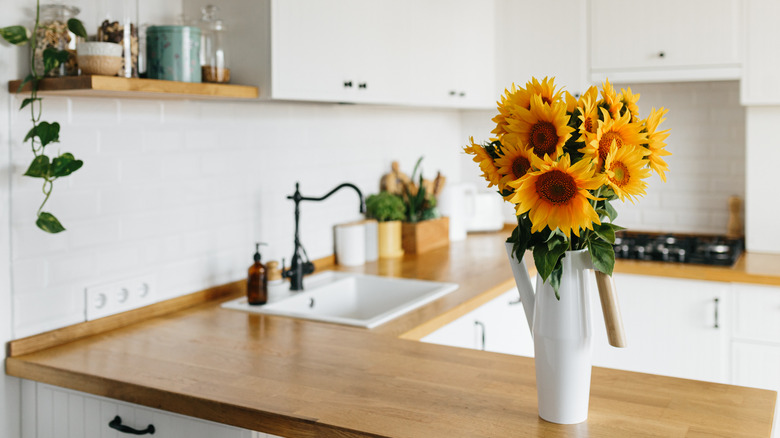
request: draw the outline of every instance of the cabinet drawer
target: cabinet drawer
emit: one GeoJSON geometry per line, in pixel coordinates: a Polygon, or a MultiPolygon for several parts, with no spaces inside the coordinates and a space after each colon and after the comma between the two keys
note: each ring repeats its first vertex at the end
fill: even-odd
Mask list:
{"type": "Polygon", "coordinates": [[[739,284],[735,284],[735,330],[734,334],[736,338],[741,339],[774,342],[780,342],[780,287],[739,284]]]}
{"type": "Polygon", "coordinates": [[[121,424],[143,431],[150,425],[154,426],[154,434],[145,436],[172,438],[264,438],[272,436],[247,430],[118,401],[40,383],[36,383],[33,393],[24,392],[23,397],[36,396],[35,403],[29,403],[24,406],[35,406],[34,431],[24,430],[24,437],[51,438],[117,438],[135,436],[110,428],[109,423],[117,416],[121,417],[121,424]]]}

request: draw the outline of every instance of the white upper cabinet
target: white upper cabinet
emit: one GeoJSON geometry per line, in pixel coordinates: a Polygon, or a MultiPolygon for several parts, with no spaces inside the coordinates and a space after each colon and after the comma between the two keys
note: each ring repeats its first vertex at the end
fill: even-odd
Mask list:
{"type": "Polygon", "coordinates": [[[617,81],[658,81],[740,79],[741,45],[742,9],[741,0],[659,0],[651,1],[629,0],[591,0],[589,14],[591,57],[591,79],[597,82],[608,76],[617,81]]]}
{"type": "Polygon", "coordinates": [[[496,66],[497,80],[496,99],[514,83],[519,86],[523,86],[532,78],[555,77],[555,83],[573,94],[581,93],[587,89],[587,58],[586,3],[581,0],[562,0],[550,1],[528,0],[496,0],[496,66]]]}
{"type": "Polygon", "coordinates": [[[744,75],[741,85],[741,100],[744,105],[780,105],[780,81],[778,81],[778,72],[780,68],[780,26],[776,20],[780,15],[780,3],[776,0],[746,0],[744,9],[745,21],[745,48],[744,75]]]}
{"type": "MultiPolygon", "coordinates": [[[[441,0],[213,0],[228,27],[232,82],[259,86],[261,98],[285,100],[480,108],[491,106],[494,76],[493,1],[441,0]],[[483,33],[475,35],[474,29],[482,29],[483,33]]],[[[186,16],[197,16],[204,2],[200,0],[183,0],[186,16]]]]}

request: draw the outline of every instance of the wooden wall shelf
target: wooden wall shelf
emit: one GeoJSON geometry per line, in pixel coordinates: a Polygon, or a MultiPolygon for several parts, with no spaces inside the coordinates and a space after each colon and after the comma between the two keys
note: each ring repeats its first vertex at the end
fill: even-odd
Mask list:
{"type": "MultiPolygon", "coordinates": [[[[258,95],[258,88],[253,86],[226,84],[180,82],[163,80],[90,75],[55,78],[46,78],[39,82],[39,95],[50,95],[122,98],[170,99],[256,99],[258,95]]],[[[9,81],[8,88],[10,93],[18,93],[21,80],[9,81]]],[[[29,91],[31,87],[27,83],[21,92],[29,91]]]]}

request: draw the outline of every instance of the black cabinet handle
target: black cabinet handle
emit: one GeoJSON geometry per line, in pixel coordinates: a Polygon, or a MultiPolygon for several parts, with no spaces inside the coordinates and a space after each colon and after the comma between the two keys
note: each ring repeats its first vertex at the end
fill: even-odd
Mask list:
{"type": "Polygon", "coordinates": [[[344,81],[344,83],[343,83],[345,88],[351,88],[353,85],[352,81],[344,81]]]}
{"type": "Polygon", "coordinates": [[[362,89],[366,89],[367,87],[367,83],[359,83],[358,86],[358,88],[362,89]]]}
{"type": "Polygon", "coordinates": [[[481,332],[480,339],[481,343],[480,348],[483,352],[485,350],[486,344],[486,329],[485,324],[480,321],[475,320],[474,322],[475,328],[479,327],[481,332]]]}
{"type": "Polygon", "coordinates": [[[138,430],[128,426],[122,424],[122,420],[120,416],[116,415],[114,419],[109,422],[108,426],[111,428],[123,433],[138,435],[155,434],[155,427],[150,424],[146,429],[142,430],[138,430]]]}
{"type": "Polygon", "coordinates": [[[665,56],[665,52],[661,51],[658,53],[658,57],[660,58],[664,58],[665,56]]]}
{"type": "Polygon", "coordinates": [[[719,298],[714,298],[714,328],[717,329],[719,328],[719,298]]]}

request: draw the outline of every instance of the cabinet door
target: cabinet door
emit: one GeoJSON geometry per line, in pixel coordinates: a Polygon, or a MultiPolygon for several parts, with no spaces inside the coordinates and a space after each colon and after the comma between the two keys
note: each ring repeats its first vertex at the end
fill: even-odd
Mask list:
{"type": "Polygon", "coordinates": [[[533,353],[533,341],[526,320],[522,304],[518,303],[519,294],[516,289],[512,289],[471,312],[422,339],[423,342],[467,348],[532,357],[533,353]]]}
{"type": "Polygon", "coordinates": [[[594,365],[692,379],[728,383],[728,347],[730,324],[728,308],[730,296],[728,283],[697,281],[634,275],[614,274],[614,280],[627,338],[627,348],[615,348],[608,345],[598,294],[593,292],[594,338],[594,365]]]}
{"type": "Polygon", "coordinates": [[[522,87],[533,77],[540,79],[546,77],[556,77],[555,83],[566,88],[572,94],[581,93],[587,89],[587,73],[586,2],[579,0],[540,1],[535,0],[498,0],[496,7],[496,86],[495,97],[499,96],[514,83],[522,87]],[[552,20],[555,24],[555,37],[541,37],[550,34],[550,24],[552,20]]]}
{"type": "Polygon", "coordinates": [[[741,97],[743,105],[780,104],[780,83],[777,79],[777,73],[780,68],[780,27],[777,23],[777,18],[780,14],[780,2],[773,0],[747,0],[745,4],[745,50],[744,75],[741,84],[741,97]]]}
{"type": "Polygon", "coordinates": [[[498,97],[495,93],[494,3],[490,1],[456,0],[424,0],[415,2],[409,33],[413,36],[407,49],[410,63],[409,97],[411,103],[418,105],[470,108],[493,108],[498,97]]]}
{"type": "Polygon", "coordinates": [[[117,416],[121,417],[121,423],[138,430],[144,430],[151,424],[155,429],[154,436],[169,438],[264,438],[273,436],[238,428],[179,415],[95,396],[44,384],[36,383],[32,394],[25,390],[22,397],[35,397],[35,402],[25,401],[24,406],[35,406],[35,431],[24,430],[24,437],[51,438],[120,438],[128,435],[111,428],[107,425],[117,416]]]}
{"type": "Polygon", "coordinates": [[[351,45],[357,30],[357,22],[352,14],[358,0],[341,0],[334,2],[326,2],[315,0],[281,0],[272,2],[271,30],[272,46],[272,96],[279,99],[333,101],[346,100],[350,92],[357,89],[357,80],[350,72],[353,62],[351,45]]]}
{"type": "Polygon", "coordinates": [[[591,68],[595,70],[656,69],[667,69],[736,66],[740,64],[740,42],[741,2],[737,0],[657,0],[652,2],[617,0],[592,0],[590,10],[591,68]]]}
{"type": "MultiPolygon", "coordinates": [[[[771,344],[744,342],[734,342],[732,348],[733,379],[731,383],[738,385],[773,390],[780,393],[780,344],[771,344]]],[[[774,424],[772,438],[780,437],[780,404],[776,404],[774,424]]],[[[780,403],[780,397],[777,402],[780,403]]]]}

